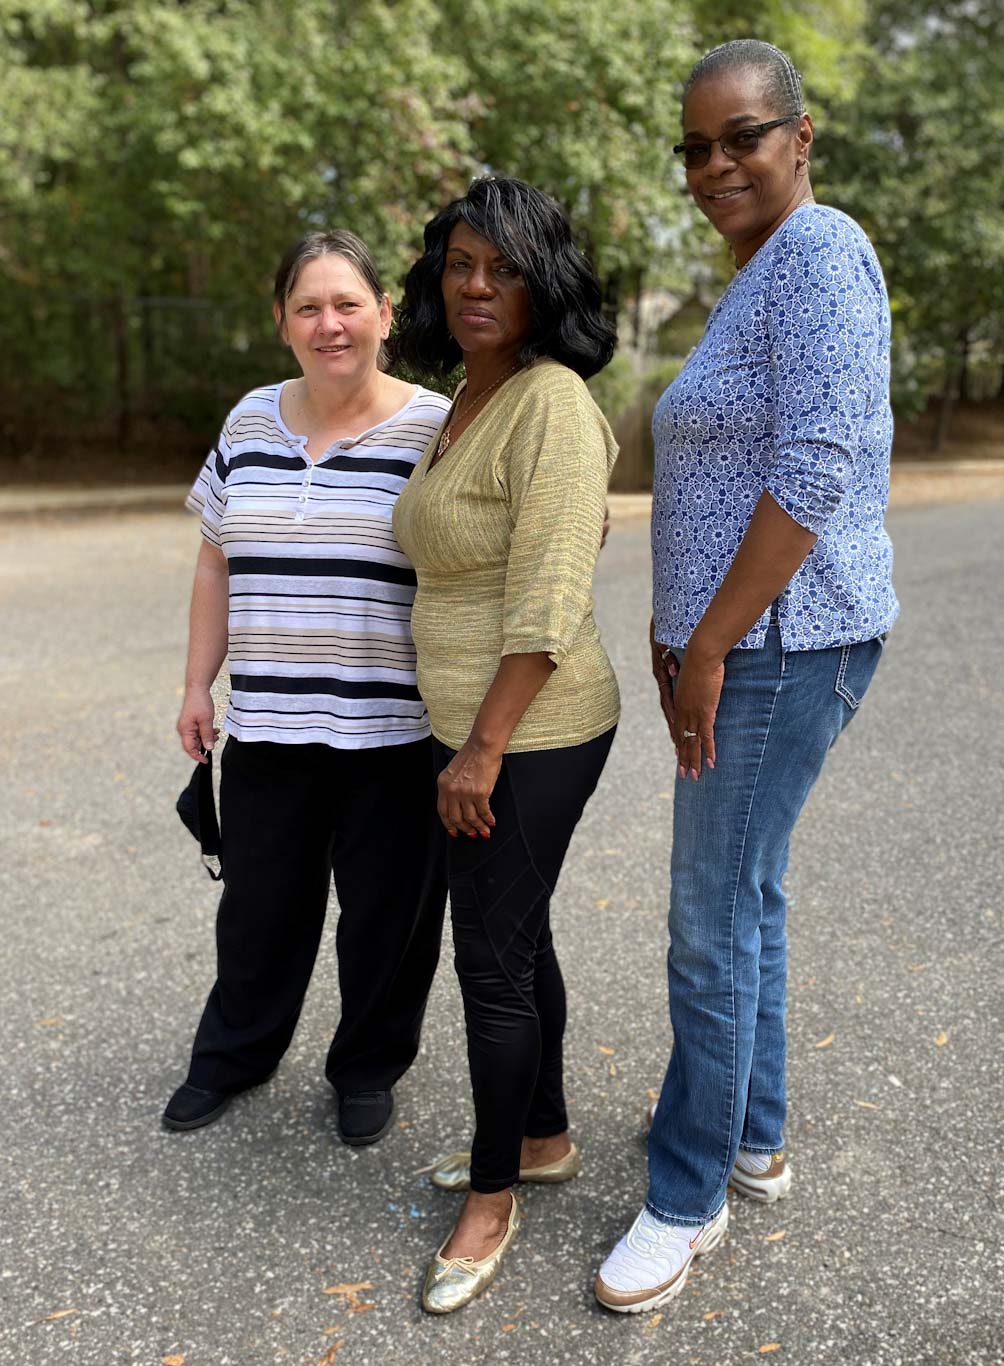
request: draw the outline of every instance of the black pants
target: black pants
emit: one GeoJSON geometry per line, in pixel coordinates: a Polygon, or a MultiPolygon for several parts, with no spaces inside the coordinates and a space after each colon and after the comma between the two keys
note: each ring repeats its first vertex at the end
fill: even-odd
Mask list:
{"type": "Polygon", "coordinates": [[[445,836],[436,816],[431,740],[359,751],[337,750],[327,746],[245,742],[229,737],[221,761],[221,835],[225,885],[217,920],[218,976],[203,1013],[194,1044],[189,1081],[202,1088],[233,1092],[263,1078],[276,1066],[291,1042],[318,950],[332,875],[341,911],[336,934],[342,1014],[327,1057],[326,1077],[337,1090],[387,1089],[407,1070],[416,1055],[426,999],[437,966],[445,902],[445,836]]]}
{"type": "MultiPolygon", "coordinates": [[[[448,839],[448,871],[456,965],[464,1002],[476,1124],[472,1153],[471,1189],[485,1194],[506,1189],[517,1181],[522,1136],[545,1137],[563,1133],[568,1126],[562,1082],[562,1045],[566,1014],[564,985],[551,938],[548,908],[573,831],[602,772],[614,735],[613,729],[592,740],[569,748],[506,755],[490,803],[497,822],[490,839],[448,839]]],[[[455,753],[435,741],[437,769],[445,767],[455,753]]]]}

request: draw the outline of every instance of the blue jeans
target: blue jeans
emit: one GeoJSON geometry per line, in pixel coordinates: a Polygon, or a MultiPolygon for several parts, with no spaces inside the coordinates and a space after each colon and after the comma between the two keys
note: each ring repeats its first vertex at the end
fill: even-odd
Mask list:
{"type": "Polygon", "coordinates": [[[882,651],[881,639],[823,650],[784,653],[776,620],[761,650],[733,650],[726,658],[724,685],[716,721],[716,769],[703,768],[699,781],[678,780],[675,788],[668,959],[670,1011],[675,1041],[649,1140],[649,1210],[659,1218],[679,1225],[703,1225],[720,1210],[738,1150],[780,1152],[786,1111],[785,1065],[786,933],[782,879],[788,863],[790,834],[828,751],[855,712],[871,680],[882,651]]]}

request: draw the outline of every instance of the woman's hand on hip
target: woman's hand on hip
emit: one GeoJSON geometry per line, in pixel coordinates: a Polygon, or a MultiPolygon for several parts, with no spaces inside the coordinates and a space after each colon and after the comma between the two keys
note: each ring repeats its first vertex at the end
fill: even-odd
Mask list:
{"type": "Polygon", "coordinates": [[[711,660],[707,662],[693,655],[688,647],[676,683],[674,703],[675,711],[675,736],[680,778],[690,777],[695,781],[699,778],[703,760],[710,769],[714,769],[716,759],[714,727],[724,679],[724,662],[711,660]]]}
{"type": "Polygon", "coordinates": [[[501,754],[486,750],[469,739],[439,775],[437,809],[440,818],[449,835],[455,837],[460,833],[473,837],[489,838],[491,829],[495,824],[489,801],[501,767],[501,754]]]}
{"type": "Polygon", "coordinates": [[[676,731],[676,712],[673,694],[672,681],[679,672],[679,666],[675,657],[667,648],[655,639],[654,618],[650,623],[649,641],[650,645],[652,673],[657,685],[661,708],[675,746],[677,740],[676,731]]]}
{"type": "Polygon", "coordinates": [[[207,762],[203,751],[212,751],[220,732],[215,726],[215,706],[209,687],[189,685],[186,689],[176,728],[184,751],[191,758],[201,763],[207,762]]]}

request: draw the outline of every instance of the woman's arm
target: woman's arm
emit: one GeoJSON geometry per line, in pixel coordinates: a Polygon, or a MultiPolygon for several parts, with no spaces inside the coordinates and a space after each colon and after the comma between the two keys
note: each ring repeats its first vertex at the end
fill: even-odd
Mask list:
{"type": "Polygon", "coordinates": [[[748,631],[790,581],[814,546],[818,536],[797,523],[765,490],[759,501],[729,571],[694,631],[687,646],[675,692],[673,707],[680,776],[699,777],[703,755],[712,769],[715,764],[714,723],[723,682],[725,656],[748,631]],[[696,734],[684,739],[685,730],[696,734]]]}
{"type": "Polygon", "coordinates": [[[438,778],[438,813],[449,834],[455,837],[459,832],[488,838],[495,821],[488,802],[501,766],[502,756],[517,725],[556,667],[546,652],[505,655],[484,698],[467,741],[438,778]]]}
{"type": "Polygon", "coordinates": [[[197,561],[190,608],[189,643],[184,698],[176,727],[186,754],[199,762],[207,762],[201,750],[211,751],[219,734],[214,725],[215,709],[210,690],[227,655],[228,635],[228,573],[226,557],[220,548],[204,539],[197,561]]]}
{"type": "Polygon", "coordinates": [[[853,476],[862,423],[869,406],[888,383],[887,355],[888,313],[883,284],[867,267],[858,231],[838,220],[810,233],[793,232],[784,239],[782,260],[790,281],[784,290],[772,289],[771,299],[791,299],[794,279],[801,308],[771,307],[767,320],[774,379],[773,414],[773,456],[764,478],[764,489],[730,569],[689,641],[675,694],[676,739],[681,776],[699,777],[702,754],[715,766],[714,722],[724,674],[723,658],[793,578],[835,512],[853,476]],[[824,335],[819,332],[819,319],[826,319],[824,335]]]}
{"type": "Polygon", "coordinates": [[[449,832],[488,837],[494,822],[489,803],[506,747],[525,712],[572,647],[591,604],[592,579],[603,529],[610,458],[605,427],[578,379],[566,373],[545,377],[545,386],[525,408],[520,427],[522,440],[510,442],[499,481],[504,483],[513,523],[502,608],[502,637],[500,666],[480,706],[470,736],[439,778],[439,814],[449,832]]]}

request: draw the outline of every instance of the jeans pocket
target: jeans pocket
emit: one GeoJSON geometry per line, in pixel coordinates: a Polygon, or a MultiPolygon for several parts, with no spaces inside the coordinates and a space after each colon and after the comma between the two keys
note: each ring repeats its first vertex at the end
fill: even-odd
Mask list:
{"type": "Polygon", "coordinates": [[[872,640],[840,647],[835,690],[853,713],[858,709],[871,681],[884,648],[884,638],[877,638],[872,640]]]}

